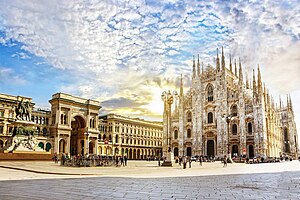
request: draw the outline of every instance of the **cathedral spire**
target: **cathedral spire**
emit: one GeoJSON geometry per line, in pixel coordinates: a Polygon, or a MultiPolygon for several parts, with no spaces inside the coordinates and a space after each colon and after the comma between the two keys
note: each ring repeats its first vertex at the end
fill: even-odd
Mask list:
{"type": "Polygon", "coordinates": [[[223,50],[223,45],[222,48],[222,55],[221,59],[222,69],[223,73],[225,70],[225,58],[223,50]]]}
{"type": "Polygon", "coordinates": [[[257,82],[258,86],[258,94],[261,95],[262,95],[262,84],[261,77],[260,68],[258,64],[258,84],[257,82]]]}
{"type": "Polygon", "coordinates": [[[248,74],[246,72],[246,89],[249,89],[249,83],[248,74]]]}
{"type": "Polygon", "coordinates": [[[279,94],[279,107],[281,111],[282,106],[281,97],[279,94]]]}
{"type": "Polygon", "coordinates": [[[242,68],[240,60],[240,57],[239,59],[239,85],[242,86],[243,86],[243,79],[242,68]]]}
{"type": "Polygon", "coordinates": [[[293,109],[292,102],[290,94],[289,95],[289,104],[292,111],[293,109]]]}
{"type": "Polygon", "coordinates": [[[198,53],[198,57],[197,68],[197,76],[200,77],[201,71],[200,70],[200,66],[199,55],[198,53]]]}
{"type": "Polygon", "coordinates": [[[193,56],[193,77],[194,79],[196,75],[196,71],[195,60],[195,56],[193,56]]]}
{"type": "Polygon", "coordinates": [[[253,96],[255,96],[257,91],[255,90],[257,90],[256,87],[255,75],[255,71],[253,68],[253,96]]]}
{"type": "Polygon", "coordinates": [[[182,74],[181,74],[180,87],[180,95],[182,98],[183,94],[183,83],[182,74]]]}
{"type": "Polygon", "coordinates": [[[235,60],[235,76],[237,76],[237,72],[236,59],[235,60]]]}
{"type": "Polygon", "coordinates": [[[218,54],[218,49],[217,47],[217,52],[216,65],[217,72],[221,71],[220,70],[220,62],[218,54]]]}
{"type": "Polygon", "coordinates": [[[230,56],[230,65],[229,63],[230,70],[232,73],[232,68],[231,55],[230,56]]]}

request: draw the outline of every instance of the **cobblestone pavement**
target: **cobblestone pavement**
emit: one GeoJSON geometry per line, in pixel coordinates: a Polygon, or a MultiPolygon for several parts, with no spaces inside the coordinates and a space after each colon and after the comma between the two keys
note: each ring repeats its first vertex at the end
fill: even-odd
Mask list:
{"type": "Polygon", "coordinates": [[[79,178],[57,179],[19,180],[0,181],[0,200],[13,199],[106,199],[242,199],[300,199],[300,171],[294,171],[292,172],[282,172],[258,174],[241,174],[206,176],[182,177],[152,178],[105,177],[79,178]]]}

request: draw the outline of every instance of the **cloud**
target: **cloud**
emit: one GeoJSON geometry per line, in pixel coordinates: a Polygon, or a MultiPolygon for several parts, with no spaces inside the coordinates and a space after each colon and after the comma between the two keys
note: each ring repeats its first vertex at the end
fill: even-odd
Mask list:
{"type": "MultiPolygon", "coordinates": [[[[185,91],[189,88],[193,55],[200,54],[201,63],[214,65],[214,59],[217,47],[224,46],[227,66],[230,53],[235,58],[240,57],[244,67],[244,71],[251,75],[252,70],[259,63],[262,69],[264,81],[283,93],[298,89],[299,81],[299,56],[300,48],[299,44],[300,34],[300,9],[297,1],[232,1],[228,2],[220,1],[198,1],[194,0],[186,1],[118,1],[105,0],[100,2],[75,2],[54,0],[45,2],[41,4],[31,1],[25,3],[22,1],[0,2],[0,30],[4,32],[0,37],[0,44],[5,45],[13,44],[15,40],[22,45],[22,51],[42,58],[46,62],[63,73],[72,74],[60,86],[61,91],[70,93],[88,98],[96,98],[113,107],[119,104],[131,106],[130,102],[136,102],[136,106],[140,113],[147,115],[154,114],[151,110],[161,113],[160,96],[164,90],[178,90],[180,74],[183,74],[185,91]],[[286,76],[281,75],[284,67],[286,76]]],[[[125,112],[134,112],[133,108],[125,112]]],[[[48,65],[38,65],[43,67],[48,65]]]]}
{"type": "Polygon", "coordinates": [[[19,85],[23,85],[27,83],[27,81],[15,73],[12,69],[8,68],[0,67],[0,82],[1,84],[5,84],[8,83],[16,86],[19,85]]]}

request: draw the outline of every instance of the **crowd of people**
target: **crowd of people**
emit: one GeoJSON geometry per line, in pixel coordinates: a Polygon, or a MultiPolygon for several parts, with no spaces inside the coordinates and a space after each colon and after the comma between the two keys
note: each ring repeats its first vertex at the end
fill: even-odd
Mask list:
{"type": "Polygon", "coordinates": [[[52,159],[56,163],[60,162],[60,165],[65,166],[82,167],[101,166],[114,166],[112,165],[119,166],[127,166],[127,162],[128,162],[127,156],[114,156],[116,157],[110,156],[105,156],[89,154],[82,155],[80,154],[72,156],[68,154],[62,153],[60,156],[55,153],[52,159]]]}

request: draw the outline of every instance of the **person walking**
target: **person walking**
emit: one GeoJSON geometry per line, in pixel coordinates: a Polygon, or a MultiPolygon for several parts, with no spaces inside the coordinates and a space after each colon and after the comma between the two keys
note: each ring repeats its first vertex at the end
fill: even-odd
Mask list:
{"type": "Polygon", "coordinates": [[[124,160],[123,155],[121,158],[120,156],[120,160],[121,166],[126,166],[124,164],[124,160]]]}
{"type": "Polygon", "coordinates": [[[188,159],[189,164],[189,168],[191,168],[191,165],[192,161],[190,156],[188,159]]]}
{"type": "Polygon", "coordinates": [[[223,167],[227,167],[227,156],[225,154],[223,161],[224,164],[223,167]]]}
{"type": "Polygon", "coordinates": [[[127,156],[125,156],[124,159],[125,166],[127,166],[127,156]]]}
{"type": "Polygon", "coordinates": [[[203,163],[202,156],[200,156],[199,161],[200,166],[202,166],[202,161],[203,163]]]}

